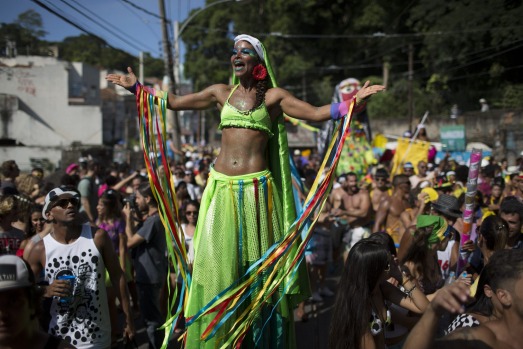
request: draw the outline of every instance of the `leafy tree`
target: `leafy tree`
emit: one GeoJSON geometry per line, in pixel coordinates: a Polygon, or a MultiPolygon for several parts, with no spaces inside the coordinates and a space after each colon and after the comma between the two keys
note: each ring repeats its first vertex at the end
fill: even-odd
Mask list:
{"type": "Polygon", "coordinates": [[[33,10],[29,10],[19,14],[17,20],[13,23],[18,25],[26,30],[33,36],[41,40],[47,33],[43,29],[43,22],[40,14],[33,10]]]}
{"type": "Polygon", "coordinates": [[[34,55],[46,54],[45,46],[39,39],[46,34],[45,33],[42,28],[42,22],[40,14],[32,10],[28,10],[28,11],[21,13],[13,23],[6,24],[2,23],[0,27],[0,38],[3,43],[10,41],[15,43],[19,54],[34,55]]]}
{"type": "Polygon", "coordinates": [[[507,84],[516,84],[521,81],[520,57],[523,53],[521,38],[523,34],[523,27],[517,25],[523,16],[523,6],[521,1],[478,0],[474,1],[450,0],[418,0],[411,10],[408,25],[415,31],[425,35],[418,50],[425,71],[422,77],[425,79],[436,73],[447,81],[448,93],[448,104],[458,103],[464,109],[478,109],[477,101],[481,96],[489,99],[502,97],[498,91],[503,90],[507,84]]]}

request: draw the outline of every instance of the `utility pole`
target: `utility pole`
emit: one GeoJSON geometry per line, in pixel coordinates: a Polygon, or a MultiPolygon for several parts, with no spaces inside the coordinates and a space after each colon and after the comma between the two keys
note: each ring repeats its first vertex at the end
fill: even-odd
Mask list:
{"type": "Polygon", "coordinates": [[[408,53],[408,103],[409,125],[409,131],[412,131],[413,120],[414,116],[413,89],[413,54],[414,50],[413,47],[413,43],[409,44],[408,53]]]}
{"type": "MultiPolygon", "coordinates": [[[[173,64],[173,60],[172,49],[171,44],[169,40],[167,26],[167,20],[165,14],[165,5],[164,0],[159,0],[159,10],[161,19],[162,31],[162,43],[164,54],[164,69],[165,73],[169,80],[169,92],[175,93],[176,88],[174,82],[175,82],[173,64]]],[[[178,118],[178,114],[174,111],[173,122],[173,140],[174,144],[177,149],[181,149],[181,131],[178,118]]]]}
{"type": "Polygon", "coordinates": [[[180,61],[179,40],[179,23],[176,19],[174,22],[173,28],[174,32],[174,72],[175,90],[180,88],[180,61]]]}

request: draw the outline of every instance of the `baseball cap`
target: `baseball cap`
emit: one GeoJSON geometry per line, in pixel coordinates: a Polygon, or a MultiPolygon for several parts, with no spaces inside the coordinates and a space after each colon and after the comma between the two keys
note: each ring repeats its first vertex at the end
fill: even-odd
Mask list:
{"type": "Polygon", "coordinates": [[[29,287],[33,285],[31,275],[26,263],[19,257],[12,255],[4,255],[0,257],[0,291],[3,291],[12,289],[29,287]]]}
{"type": "Polygon", "coordinates": [[[75,163],[70,164],[65,170],[66,174],[69,174],[76,169],[80,168],[79,167],[79,165],[75,163]]]}
{"type": "Polygon", "coordinates": [[[403,167],[404,168],[408,168],[413,169],[414,167],[412,163],[413,162],[406,162],[403,167]]]}
{"type": "Polygon", "coordinates": [[[430,187],[425,187],[420,191],[427,194],[427,197],[425,199],[425,203],[434,202],[438,199],[439,195],[437,192],[437,191],[430,187]]]}
{"type": "Polygon", "coordinates": [[[78,199],[79,201],[81,197],[79,193],[71,190],[63,189],[59,187],[52,189],[46,196],[44,201],[44,205],[42,210],[42,214],[44,218],[47,218],[47,213],[51,208],[51,204],[56,201],[62,196],[67,195],[69,195],[78,199]]]}

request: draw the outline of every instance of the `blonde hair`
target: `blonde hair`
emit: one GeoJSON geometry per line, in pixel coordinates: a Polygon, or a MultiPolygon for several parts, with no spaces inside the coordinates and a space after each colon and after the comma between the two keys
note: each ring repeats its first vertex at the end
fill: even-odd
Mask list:
{"type": "Polygon", "coordinates": [[[12,212],[15,207],[16,202],[14,197],[12,196],[2,196],[4,197],[0,197],[0,218],[2,218],[8,214],[12,212]]]}
{"type": "Polygon", "coordinates": [[[16,178],[15,183],[18,190],[22,193],[27,195],[31,195],[31,193],[36,189],[34,188],[39,182],[39,180],[35,177],[29,174],[24,174],[16,178]]]}

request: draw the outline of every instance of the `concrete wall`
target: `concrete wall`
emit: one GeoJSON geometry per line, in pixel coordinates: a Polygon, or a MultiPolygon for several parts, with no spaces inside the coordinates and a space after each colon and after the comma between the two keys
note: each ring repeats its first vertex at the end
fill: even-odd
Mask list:
{"type": "Polygon", "coordinates": [[[14,158],[19,159],[20,163],[29,163],[29,157],[31,153],[40,156],[47,154],[56,161],[53,149],[70,145],[74,142],[79,142],[83,144],[102,145],[102,117],[99,87],[99,71],[95,68],[79,63],[72,64],[49,57],[23,56],[8,59],[0,57],[0,94],[14,96],[18,102],[17,108],[11,111],[7,126],[8,132],[8,138],[16,140],[17,144],[34,147],[29,152],[19,147],[8,149],[2,149],[2,159],[14,158]],[[70,99],[70,93],[72,89],[72,82],[85,86],[83,100],[70,99]],[[41,153],[35,149],[42,149],[41,153]]]}

